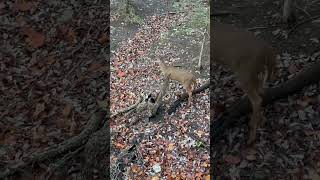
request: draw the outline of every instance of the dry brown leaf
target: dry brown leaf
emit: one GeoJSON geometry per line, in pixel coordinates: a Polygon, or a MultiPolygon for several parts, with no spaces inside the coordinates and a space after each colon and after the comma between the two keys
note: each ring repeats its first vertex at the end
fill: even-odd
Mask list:
{"type": "Polygon", "coordinates": [[[26,38],[26,41],[30,46],[34,48],[38,48],[44,45],[45,39],[44,35],[43,34],[36,31],[33,28],[29,27],[26,27],[22,28],[21,33],[24,35],[28,36],[27,40],[26,38]]]}
{"type": "Polygon", "coordinates": [[[52,64],[57,60],[53,57],[55,56],[51,56],[47,57],[47,64],[50,65],[52,64]]]}
{"type": "Polygon", "coordinates": [[[138,50],[137,53],[138,55],[142,55],[146,52],[138,50]]]}
{"type": "Polygon", "coordinates": [[[202,137],[204,134],[204,132],[202,131],[197,131],[196,134],[200,137],[202,137]]]}
{"type": "Polygon", "coordinates": [[[320,136],[320,130],[305,130],[304,133],[308,136],[314,136],[312,135],[320,136]]]}
{"type": "Polygon", "coordinates": [[[205,163],[202,163],[203,168],[204,167],[208,167],[209,166],[207,162],[203,162],[205,163]]]}
{"type": "Polygon", "coordinates": [[[36,106],[35,112],[34,112],[33,116],[36,117],[42,112],[43,112],[45,108],[45,104],[43,103],[38,103],[36,106]]]}
{"type": "Polygon", "coordinates": [[[150,179],[153,180],[158,180],[161,179],[157,176],[154,176],[150,179]]]}
{"type": "Polygon", "coordinates": [[[225,161],[230,164],[235,164],[233,165],[240,163],[241,162],[241,158],[238,156],[231,155],[228,155],[224,156],[224,161],[225,161]]]}
{"type": "Polygon", "coordinates": [[[140,167],[136,165],[132,165],[131,167],[131,171],[134,173],[139,173],[137,172],[141,171],[140,167]]]}
{"type": "Polygon", "coordinates": [[[288,68],[288,72],[291,74],[293,74],[297,72],[298,70],[297,66],[295,64],[291,64],[288,68]]]}
{"type": "Polygon", "coordinates": [[[210,175],[206,175],[205,178],[205,180],[210,180],[210,175]]]}
{"type": "Polygon", "coordinates": [[[4,2],[0,2],[0,9],[1,11],[4,7],[5,9],[5,5],[4,2]]]}
{"type": "Polygon", "coordinates": [[[115,143],[115,147],[119,149],[121,149],[125,148],[125,144],[117,143],[115,143]]]}
{"type": "Polygon", "coordinates": [[[16,21],[20,28],[21,27],[22,27],[26,25],[26,21],[24,17],[22,16],[17,16],[16,19],[16,21]]]}
{"type": "Polygon", "coordinates": [[[68,114],[70,114],[72,109],[72,105],[70,104],[66,104],[62,112],[63,116],[66,117],[70,115],[68,114]]]}
{"type": "Polygon", "coordinates": [[[169,150],[167,151],[172,151],[174,148],[174,143],[170,143],[167,149],[169,150]]]}
{"type": "Polygon", "coordinates": [[[124,71],[118,70],[117,73],[118,77],[124,77],[126,74],[124,71]]]}
{"type": "Polygon", "coordinates": [[[196,173],[195,176],[196,178],[200,178],[200,180],[203,174],[200,172],[196,173]]]}
{"type": "Polygon", "coordinates": [[[91,71],[95,71],[104,66],[100,63],[98,62],[94,62],[92,63],[91,63],[88,69],[88,71],[93,72],[91,71]]]}
{"type": "Polygon", "coordinates": [[[100,100],[102,101],[98,100],[97,99],[97,103],[100,108],[107,108],[109,103],[108,100],[100,100]]]}
{"type": "Polygon", "coordinates": [[[13,7],[15,11],[28,11],[32,9],[36,4],[36,3],[30,1],[26,2],[26,0],[16,0],[16,2],[15,2],[13,7]]]}
{"type": "Polygon", "coordinates": [[[256,160],[256,155],[252,154],[250,154],[246,156],[246,158],[248,161],[252,161],[256,160]]]}
{"type": "Polygon", "coordinates": [[[102,33],[98,39],[98,42],[103,45],[109,42],[109,38],[104,32],[103,35],[102,33]]]}
{"type": "Polygon", "coordinates": [[[71,28],[69,28],[66,38],[69,43],[73,45],[74,44],[77,42],[76,35],[75,31],[71,28]]]}

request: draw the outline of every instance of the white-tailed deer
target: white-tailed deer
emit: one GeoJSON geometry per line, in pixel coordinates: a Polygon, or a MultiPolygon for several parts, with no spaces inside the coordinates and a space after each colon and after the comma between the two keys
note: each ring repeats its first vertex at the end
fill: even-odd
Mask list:
{"type": "Polygon", "coordinates": [[[167,65],[161,60],[159,60],[159,63],[160,69],[166,77],[167,75],[169,79],[177,81],[181,83],[188,94],[188,105],[190,105],[192,101],[192,92],[196,84],[196,79],[193,73],[187,71],[187,70],[175,67],[171,65],[167,65]]]}
{"type": "Polygon", "coordinates": [[[251,33],[247,31],[239,29],[231,25],[211,22],[211,30],[210,34],[212,38],[211,53],[210,61],[225,65],[230,68],[240,82],[240,86],[247,95],[252,105],[252,115],[248,125],[249,127],[249,136],[247,142],[248,144],[252,144],[256,138],[256,129],[264,124],[265,118],[262,112],[262,103],[263,87],[266,80],[273,80],[276,72],[276,56],[272,47],[264,41],[257,38],[251,33]]]}

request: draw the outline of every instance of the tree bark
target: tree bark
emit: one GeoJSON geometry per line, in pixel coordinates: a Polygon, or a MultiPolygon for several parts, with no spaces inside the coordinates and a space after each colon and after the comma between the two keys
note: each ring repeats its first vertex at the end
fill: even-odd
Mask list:
{"type": "Polygon", "coordinates": [[[159,107],[160,107],[162,103],[162,99],[166,92],[169,85],[169,76],[166,76],[164,82],[164,83],[160,92],[154,105],[151,113],[151,117],[154,117],[155,116],[157,112],[159,107]]]}
{"type": "Polygon", "coordinates": [[[289,25],[294,24],[296,20],[295,9],[293,5],[294,5],[294,0],[284,0],[283,11],[283,21],[289,25]]]}

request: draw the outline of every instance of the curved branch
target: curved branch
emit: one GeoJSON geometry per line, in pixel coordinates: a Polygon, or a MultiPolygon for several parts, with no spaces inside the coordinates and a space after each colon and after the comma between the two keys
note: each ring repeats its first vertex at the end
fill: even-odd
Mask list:
{"type": "MultiPolygon", "coordinates": [[[[187,100],[188,95],[189,94],[185,93],[171,105],[167,112],[169,113],[167,114],[171,114],[175,112],[178,107],[180,107],[180,106],[182,102],[187,100]]],[[[210,84],[210,81],[206,82],[205,84],[198,88],[194,90],[193,89],[192,95],[197,94],[203,91],[208,88],[209,88],[210,84]]]]}

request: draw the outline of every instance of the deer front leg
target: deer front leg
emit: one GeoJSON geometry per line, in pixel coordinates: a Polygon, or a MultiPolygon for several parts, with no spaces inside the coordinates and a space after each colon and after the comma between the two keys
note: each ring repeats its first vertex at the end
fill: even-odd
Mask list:
{"type": "Polygon", "coordinates": [[[184,89],[185,87],[187,94],[188,92],[188,106],[190,106],[192,101],[192,88],[190,83],[188,83],[184,85],[184,89]]]}
{"type": "Polygon", "coordinates": [[[248,96],[250,100],[252,107],[252,113],[251,118],[248,125],[249,127],[249,137],[247,143],[249,145],[253,143],[255,141],[256,137],[256,133],[258,126],[260,126],[265,120],[265,118],[262,113],[261,109],[262,99],[257,90],[253,89],[255,90],[249,90],[248,92],[248,96]]]}

